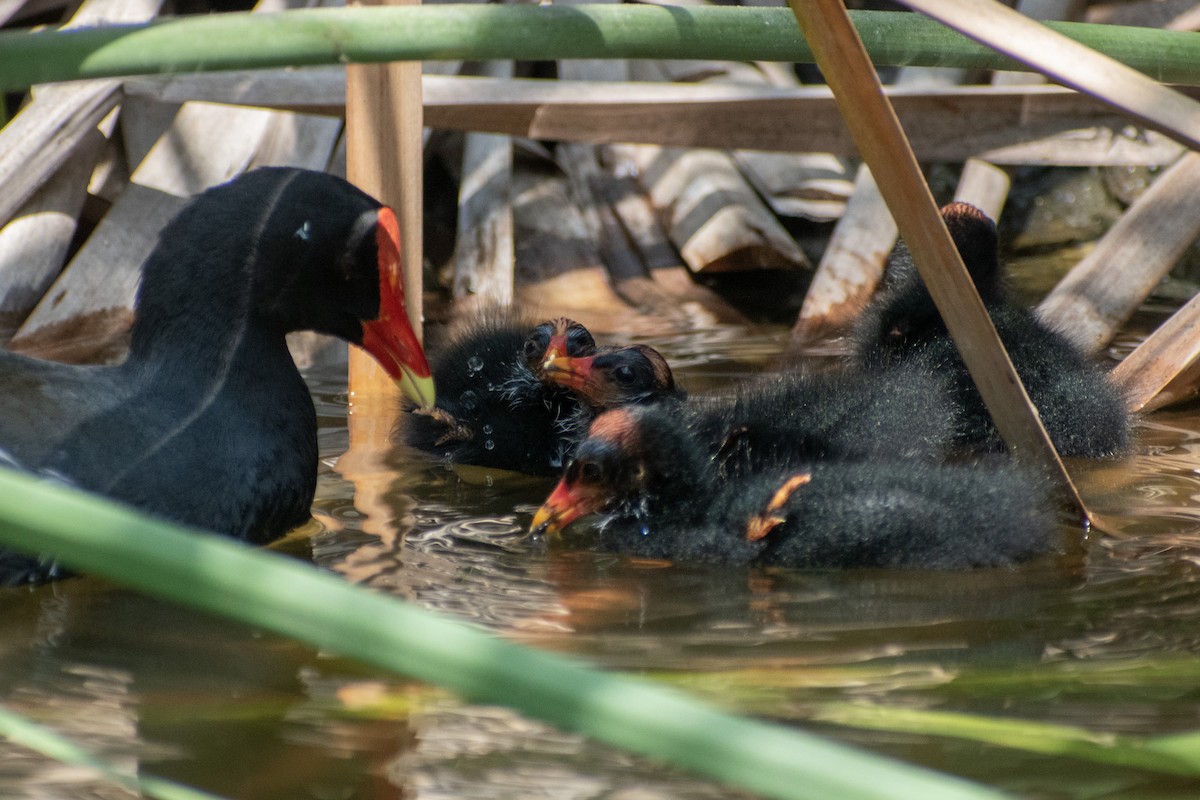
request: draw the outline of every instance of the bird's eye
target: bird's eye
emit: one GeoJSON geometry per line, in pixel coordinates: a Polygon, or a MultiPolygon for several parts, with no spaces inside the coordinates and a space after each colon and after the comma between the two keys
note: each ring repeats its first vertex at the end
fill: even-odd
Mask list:
{"type": "Polygon", "coordinates": [[[306,242],[311,240],[312,233],[312,226],[310,221],[305,221],[294,233],[294,237],[306,242]]]}
{"type": "Polygon", "coordinates": [[[523,356],[527,361],[540,360],[540,356],[544,353],[549,343],[549,338],[545,331],[539,328],[527,337],[523,345],[523,356]]]}
{"type": "Polygon", "coordinates": [[[590,484],[597,484],[601,483],[604,475],[604,471],[602,467],[598,462],[588,461],[580,464],[580,476],[583,481],[590,484]]]}
{"type": "Polygon", "coordinates": [[[631,366],[625,365],[617,366],[613,371],[613,375],[617,381],[623,385],[631,385],[636,379],[636,372],[631,366]]]}

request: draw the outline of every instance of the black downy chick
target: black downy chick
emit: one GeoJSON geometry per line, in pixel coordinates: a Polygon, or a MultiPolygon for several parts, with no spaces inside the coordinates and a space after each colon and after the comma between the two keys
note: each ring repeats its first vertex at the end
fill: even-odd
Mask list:
{"type": "Polygon", "coordinates": [[[940,461],[951,451],[955,434],[960,425],[957,412],[948,399],[948,383],[920,365],[898,365],[872,376],[856,371],[817,373],[785,373],[753,380],[727,391],[696,397],[685,407],[687,421],[698,439],[706,445],[723,478],[736,477],[791,464],[834,459],[907,458],[940,461]]]}
{"type": "Polygon", "coordinates": [[[681,417],[666,406],[621,408],[598,416],[560,481],[533,520],[532,530],[555,536],[577,519],[597,514],[596,537],[600,548],[642,557],[661,558],[682,562],[815,568],[895,567],[946,569],[1011,566],[1056,550],[1058,531],[1047,481],[1001,458],[973,465],[941,465],[918,461],[820,461],[783,468],[764,468],[748,476],[723,481],[705,446],[681,417]]]}
{"type": "MultiPolygon", "coordinates": [[[[1005,286],[999,258],[995,225],[982,212],[966,203],[955,202],[942,209],[943,217],[997,330],[1056,448],[1064,456],[1101,457],[1117,455],[1129,449],[1131,421],[1123,397],[1101,368],[1086,357],[1067,338],[1037,318],[1032,311],[1012,301],[1005,286]]],[[[893,255],[879,291],[856,326],[854,362],[869,371],[886,369],[902,363],[919,364],[946,377],[953,385],[953,396],[961,411],[960,443],[975,449],[1001,450],[1001,439],[932,300],[903,243],[893,255]]]]}
{"type": "Polygon", "coordinates": [[[430,349],[433,375],[438,387],[437,405],[431,410],[417,410],[401,421],[402,438],[412,446],[456,463],[511,470],[532,474],[555,474],[560,471],[578,437],[570,434],[581,404],[572,392],[544,378],[544,364],[558,357],[583,357],[596,351],[595,339],[582,324],[562,317],[533,326],[513,314],[497,309],[450,330],[443,341],[430,349]]]}
{"type": "Polygon", "coordinates": [[[902,364],[873,376],[857,371],[806,374],[786,373],[754,379],[725,390],[690,396],[676,384],[665,357],[645,344],[621,348],[602,348],[587,358],[560,358],[547,363],[546,376],[578,393],[583,405],[580,415],[584,428],[600,412],[621,406],[656,403],[669,405],[688,421],[718,463],[723,476],[749,474],[763,465],[778,465],[784,459],[887,457],[941,458],[949,451],[958,425],[955,409],[947,399],[949,385],[919,365],[902,364]]]}

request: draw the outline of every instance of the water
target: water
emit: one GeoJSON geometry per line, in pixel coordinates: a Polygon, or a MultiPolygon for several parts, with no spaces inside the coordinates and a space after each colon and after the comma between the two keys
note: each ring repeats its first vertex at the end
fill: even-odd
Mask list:
{"type": "MultiPolygon", "coordinates": [[[[845,713],[866,707],[960,712],[1081,727],[1098,735],[1149,736],[1200,729],[1200,413],[1194,408],[1159,413],[1140,424],[1137,453],[1114,463],[1072,465],[1085,498],[1105,516],[1107,530],[1091,536],[1083,562],[1052,558],[1017,570],[962,573],[749,571],[681,566],[544,546],[521,535],[552,481],[442,465],[399,451],[388,468],[346,479],[346,397],[336,375],[310,375],[320,414],[321,475],[314,521],[276,547],[368,586],[481,624],[514,639],[680,686],[724,707],[792,723],[868,748],[1037,798],[1194,798],[1196,783],[1156,773],[924,734],[876,731],[845,724],[845,713]]],[[[79,740],[114,760],[242,800],[377,798],[721,798],[739,796],[719,786],[520,717],[504,709],[463,705],[443,692],[363,667],[273,635],[211,618],[85,577],[30,591],[6,591],[0,626],[0,701],[79,740]]],[[[663,346],[687,387],[696,392],[764,367],[781,347],[785,331],[726,329],[649,343],[663,346]]],[[[0,745],[0,796],[7,798],[117,798],[129,795],[14,745],[0,745]]],[[[1113,349],[1127,348],[1140,335],[1135,326],[1113,349]]],[[[1161,314],[1150,307],[1140,319],[1149,327],[1161,314]]]]}

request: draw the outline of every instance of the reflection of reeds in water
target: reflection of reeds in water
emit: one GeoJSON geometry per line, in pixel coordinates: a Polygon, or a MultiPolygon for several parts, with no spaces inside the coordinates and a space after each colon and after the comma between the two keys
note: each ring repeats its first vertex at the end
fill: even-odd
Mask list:
{"type": "MultiPolygon", "coordinates": [[[[151,760],[179,755],[172,747],[144,742],[139,733],[139,699],[131,670],[84,661],[64,666],[57,643],[69,635],[73,622],[87,605],[87,596],[68,591],[58,594],[39,592],[36,627],[31,640],[36,653],[29,674],[19,677],[6,693],[5,707],[49,728],[107,760],[110,766],[132,775],[137,773],[142,757],[151,760]]],[[[84,796],[101,798],[128,796],[87,767],[66,765],[40,753],[11,745],[5,747],[5,778],[0,780],[0,793],[7,797],[35,797],[47,800],[67,800],[84,796]]]]}
{"type": "MultiPolygon", "coordinates": [[[[556,598],[553,585],[545,578],[540,546],[530,542],[516,516],[474,516],[462,506],[412,494],[422,487],[402,487],[399,482],[385,497],[386,518],[372,521],[370,535],[363,531],[364,518],[349,500],[340,512],[336,506],[329,509],[342,525],[335,537],[340,546],[322,551],[320,536],[314,543],[314,561],[320,566],[333,569],[350,580],[409,600],[422,606],[493,628],[509,631],[549,626],[561,630],[552,620],[564,614],[556,598]]],[[[454,473],[449,473],[448,483],[458,483],[454,473]]]]}
{"type": "Polygon", "coordinates": [[[415,749],[402,759],[406,774],[422,800],[493,800],[498,797],[543,797],[550,793],[557,797],[637,797],[688,800],[749,800],[752,796],[726,786],[704,781],[652,761],[630,755],[580,736],[563,732],[500,707],[463,705],[447,699],[438,699],[420,715],[415,749]]]}

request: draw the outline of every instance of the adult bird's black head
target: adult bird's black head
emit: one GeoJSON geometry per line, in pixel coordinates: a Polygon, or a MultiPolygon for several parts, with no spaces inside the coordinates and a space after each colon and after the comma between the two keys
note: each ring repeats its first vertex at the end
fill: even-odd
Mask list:
{"type": "Polygon", "coordinates": [[[433,387],[428,363],[405,312],[398,222],[393,211],[346,182],[321,172],[265,167],[203,193],[168,224],[143,269],[130,355],[131,360],[152,362],[189,342],[192,349],[219,341],[226,347],[243,337],[311,330],[333,335],[365,348],[416,403],[427,407],[433,405],[433,387]],[[234,340],[204,335],[214,326],[232,330],[234,340]]]}
{"type": "Polygon", "coordinates": [[[130,352],[125,362],[114,366],[70,366],[0,352],[0,446],[27,469],[54,472],[81,486],[175,521],[255,542],[271,541],[307,519],[316,481],[316,418],[311,398],[286,346],[285,333],[305,328],[335,335],[367,349],[419,405],[433,404],[433,387],[425,355],[404,312],[400,281],[399,234],[393,212],[340,178],[298,169],[261,169],[199,195],[165,227],[143,270],[130,352]]]}

